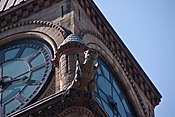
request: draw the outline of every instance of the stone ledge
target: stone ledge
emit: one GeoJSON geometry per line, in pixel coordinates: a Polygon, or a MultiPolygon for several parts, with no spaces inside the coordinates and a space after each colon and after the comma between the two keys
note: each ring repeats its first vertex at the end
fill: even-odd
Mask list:
{"type": "MultiPolygon", "coordinates": [[[[98,105],[97,105],[95,100],[91,95],[91,94],[85,91],[84,91],[72,89],[68,90],[65,90],[61,92],[56,93],[34,103],[24,108],[19,111],[15,112],[8,116],[13,117],[49,117],[53,117],[60,114],[60,115],[64,115],[65,114],[65,110],[72,107],[79,107],[88,109],[89,111],[84,112],[89,115],[93,115],[97,117],[102,117],[102,113],[100,113],[98,105]]],[[[79,109],[79,112],[81,112],[81,109],[79,109]]],[[[76,112],[77,110],[73,111],[76,112]]]]}

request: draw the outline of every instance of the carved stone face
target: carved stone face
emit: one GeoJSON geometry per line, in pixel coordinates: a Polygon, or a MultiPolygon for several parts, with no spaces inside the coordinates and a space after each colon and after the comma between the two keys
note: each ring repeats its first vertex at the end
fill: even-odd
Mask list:
{"type": "Polygon", "coordinates": [[[97,58],[98,54],[95,50],[91,49],[90,49],[86,51],[85,52],[85,56],[86,60],[88,58],[94,59],[93,60],[97,58]]]}

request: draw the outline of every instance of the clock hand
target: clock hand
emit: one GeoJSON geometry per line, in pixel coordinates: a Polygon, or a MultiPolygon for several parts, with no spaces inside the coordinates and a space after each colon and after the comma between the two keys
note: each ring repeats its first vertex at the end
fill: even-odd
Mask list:
{"type": "Polygon", "coordinates": [[[15,79],[24,75],[30,72],[30,71],[31,70],[27,71],[13,78],[14,79],[15,79]]]}
{"type": "Polygon", "coordinates": [[[29,77],[25,76],[21,78],[15,78],[17,79],[14,78],[9,80],[3,81],[2,82],[3,84],[10,83],[17,81],[23,81],[29,77]]]}
{"type": "Polygon", "coordinates": [[[3,85],[11,83],[17,81],[22,80],[22,81],[26,79],[27,78],[29,77],[25,76],[24,75],[30,72],[30,71],[31,70],[27,71],[13,78],[9,77],[11,76],[6,76],[0,77],[0,86],[1,86],[5,87],[3,85]],[[7,80],[3,81],[4,78],[8,78],[10,80],[7,80]],[[22,78],[20,77],[23,76],[22,78]],[[18,78],[19,77],[21,78],[18,78]]]}
{"type": "Polygon", "coordinates": [[[3,115],[2,108],[3,110],[3,103],[2,105],[3,95],[3,88],[1,84],[0,86],[0,117],[3,115]]]}
{"type": "Polygon", "coordinates": [[[2,77],[0,77],[0,87],[2,84],[2,77]]]}
{"type": "Polygon", "coordinates": [[[3,87],[3,82],[4,84],[3,79],[8,79],[6,78],[11,79],[13,79],[11,77],[7,76],[2,76],[4,77],[0,77],[0,86],[3,87]]]}

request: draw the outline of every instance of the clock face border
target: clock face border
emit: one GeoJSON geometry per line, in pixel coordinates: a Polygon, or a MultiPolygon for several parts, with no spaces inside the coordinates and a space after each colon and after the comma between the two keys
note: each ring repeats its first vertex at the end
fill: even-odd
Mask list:
{"type": "MultiPolygon", "coordinates": [[[[35,38],[29,37],[27,38],[22,38],[5,44],[0,47],[0,55],[5,57],[3,61],[1,57],[0,63],[1,77],[6,78],[2,75],[5,74],[11,74],[15,75],[15,72],[9,73],[10,72],[4,73],[2,69],[4,69],[3,66],[5,64],[9,64],[12,66],[20,64],[21,65],[25,68],[29,68],[30,69],[28,73],[24,74],[29,78],[26,78],[26,82],[25,86],[21,85],[19,86],[24,87],[19,90],[19,92],[14,95],[10,98],[9,98],[7,102],[2,103],[3,101],[3,92],[2,95],[1,105],[0,112],[2,116],[4,116],[8,115],[14,112],[19,110],[25,106],[26,106],[32,103],[38,99],[41,95],[51,80],[52,75],[53,77],[54,71],[53,66],[51,62],[51,61],[53,57],[53,51],[50,45],[45,41],[39,38],[33,37],[35,38]],[[9,100],[12,100],[13,98],[19,102],[20,104],[17,106],[11,111],[7,113],[5,111],[5,104],[7,104],[9,100]],[[30,96],[26,97],[20,93],[25,90],[29,90],[32,86],[29,89],[27,85],[34,85],[35,83],[36,87],[32,89],[36,91],[30,94],[30,96]],[[42,78],[37,79],[35,80],[31,80],[32,76],[36,72],[35,74],[39,74],[38,70],[43,71],[42,78]],[[39,64],[35,66],[35,65],[39,59],[43,59],[43,63],[39,63],[39,64]],[[9,53],[9,57],[12,57],[8,60],[5,56],[6,52],[10,52],[9,53]],[[27,51],[28,50],[30,54],[30,50],[31,51],[35,51],[33,53],[31,52],[32,56],[31,54],[27,55],[24,54],[28,54],[27,52],[23,54],[23,52],[27,51]],[[10,54],[16,52],[16,56],[10,55],[10,54]],[[26,63],[27,58],[28,60],[28,64],[26,63]],[[29,60],[30,56],[32,58],[29,60]],[[30,63],[29,62],[33,62],[33,64],[30,63]],[[32,84],[27,84],[29,83],[34,83],[32,84]],[[32,65],[35,67],[32,68],[32,65]],[[22,60],[22,59],[26,59],[26,60],[22,60]],[[20,56],[18,55],[17,54],[20,54],[20,56]],[[20,57],[23,56],[24,58],[20,57]],[[29,48],[31,48],[31,49],[27,49],[29,48]],[[11,51],[15,50],[14,51],[14,52],[11,51]],[[19,57],[17,58],[14,57],[19,57]]],[[[2,81],[5,82],[12,82],[8,87],[7,85],[7,90],[12,84],[13,86],[12,78],[11,77],[13,76],[7,76],[6,81],[2,81]]],[[[17,80],[22,77],[16,78],[17,80]]],[[[27,95],[27,92],[24,94],[27,95]]],[[[4,93],[5,91],[6,89],[4,89],[4,93]]]]}
{"type": "Polygon", "coordinates": [[[96,85],[96,89],[94,94],[96,98],[96,100],[98,104],[108,116],[113,117],[134,117],[134,110],[132,109],[132,105],[129,104],[129,100],[126,97],[125,92],[123,89],[123,88],[117,79],[118,77],[110,68],[110,66],[105,61],[102,57],[98,57],[96,61],[94,62],[99,64],[99,67],[96,74],[96,79],[95,81],[96,85]]]}

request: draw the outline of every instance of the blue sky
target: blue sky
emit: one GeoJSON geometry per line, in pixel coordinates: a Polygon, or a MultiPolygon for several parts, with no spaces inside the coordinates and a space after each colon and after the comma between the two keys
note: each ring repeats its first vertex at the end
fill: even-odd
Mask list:
{"type": "Polygon", "coordinates": [[[156,107],[155,112],[155,117],[171,117],[175,115],[175,75],[174,77],[175,69],[175,0],[94,0],[97,5],[110,23],[118,34],[139,63],[151,80],[155,85],[162,95],[161,103],[156,107]]]}

